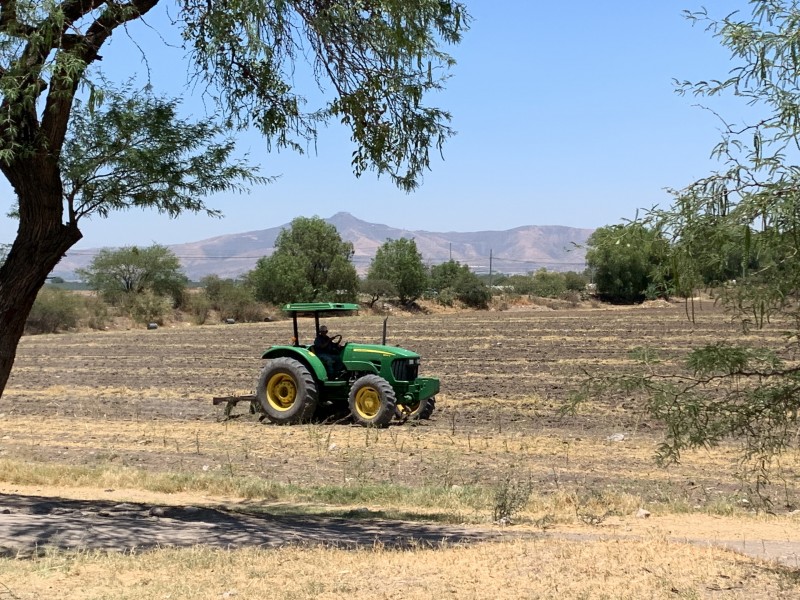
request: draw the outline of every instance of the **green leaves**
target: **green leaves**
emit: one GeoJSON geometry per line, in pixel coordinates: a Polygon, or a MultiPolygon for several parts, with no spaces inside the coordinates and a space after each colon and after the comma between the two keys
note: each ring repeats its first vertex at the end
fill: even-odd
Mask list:
{"type": "Polygon", "coordinates": [[[129,85],[119,91],[109,87],[103,90],[103,102],[94,107],[77,101],[61,161],[64,193],[71,217],[75,221],[94,214],[105,217],[112,211],[133,208],[151,208],[175,218],[184,211],[203,212],[211,216],[219,216],[219,212],[206,206],[202,198],[221,191],[245,191],[244,184],[265,183],[266,179],[256,175],[257,168],[249,166],[245,159],[234,158],[235,144],[231,138],[224,138],[222,129],[211,118],[193,122],[178,116],[179,100],[153,96],[149,89],[138,90],[129,85]]]}
{"type": "Polygon", "coordinates": [[[140,248],[135,246],[121,248],[117,250],[103,249],[96,254],[87,268],[78,271],[79,276],[109,301],[113,303],[125,302],[134,296],[148,292],[158,296],[168,296],[177,302],[188,281],[181,271],[180,261],[168,248],[156,244],[146,248],[140,248]]]}
{"type": "MultiPolygon", "coordinates": [[[[427,94],[442,88],[455,61],[441,47],[459,42],[471,19],[462,3],[452,0],[349,0],[321,3],[314,0],[180,0],[173,23],[183,30],[194,82],[225,116],[217,123],[226,128],[243,129],[254,125],[265,134],[268,147],[291,148],[301,152],[315,140],[319,126],[333,119],[348,125],[355,145],[352,164],[356,176],[370,170],[389,175],[395,184],[408,191],[416,187],[430,164],[430,149],[441,150],[444,141],[453,134],[448,112],[425,104],[427,94]]],[[[18,0],[4,8],[0,28],[0,88],[3,109],[0,113],[0,159],[7,164],[45,150],[44,142],[58,157],[76,91],[86,85],[90,91],[89,108],[94,107],[96,83],[88,69],[97,58],[99,50],[117,28],[146,15],[160,0],[137,0],[128,4],[107,3],[41,2],[18,0]],[[40,126],[46,130],[41,138],[33,135],[40,126]]]]}
{"type": "Polygon", "coordinates": [[[782,361],[769,349],[748,348],[720,342],[692,350],[687,357],[687,367],[698,377],[707,378],[733,376],[744,377],[765,377],[779,372],[782,367],[782,361]]]}
{"type": "Polygon", "coordinates": [[[611,301],[625,303],[640,302],[650,295],[668,295],[674,288],[673,274],[663,267],[669,264],[670,248],[659,227],[652,227],[639,222],[633,222],[628,224],[603,227],[598,229],[592,234],[587,242],[588,249],[586,255],[587,265],[593,272],[598,294],[611,301]]]}
{"type": "Polygon", "coordinates": [[[355,147],[351,164],[357,177],[369,170],[389,175],[395,184],[408,191],[414,189],[430,164],[430,148],[440,150],[445,140],[453,134],[448,112],[424,104],[425,95],[442,87],[455,60],[440,49],[442,45],[458,43],[470,20],[463,3],[446,0],[351,0],[323,4],[312,0],[231,0],[209,3],[202,0],[183,0],[180,18],[195,67],[194,77],[209,84],[207,89],[229,116],[227,125],[240,128],[255,125],[266,135],[269,144],[301,150],[316,137],[318,126],[332,119],[349,126],[355,147]],[[312,96],[297,91],[305,81],[307,87],[315,85],[319,90],[310,109],[312,96]]]}
{"type": "Polygon", "coordinates": [[[388,240],[378,248],[369,268],[367,279],[384,280],[390,282],[402,304],[407,304],[419,298],[426,287],[428,279],[421,256],[413,239],[400,238],[396,240],[388,240]]]}

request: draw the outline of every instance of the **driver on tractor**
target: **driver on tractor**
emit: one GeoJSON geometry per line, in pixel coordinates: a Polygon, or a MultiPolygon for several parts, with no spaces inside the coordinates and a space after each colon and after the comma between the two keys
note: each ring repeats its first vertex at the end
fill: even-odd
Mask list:
{"type": "Polygon", "coordinates": [[[319,329],[313,345],[313,350],[323,363],[328,374],[329,378],[334,378],[338,371],[342,370],[344,366],[341,360],[340,355],[342,348],[340,344],[341,340],[341,335],[329,336],[327,326],[321,325],[319,329]]]}

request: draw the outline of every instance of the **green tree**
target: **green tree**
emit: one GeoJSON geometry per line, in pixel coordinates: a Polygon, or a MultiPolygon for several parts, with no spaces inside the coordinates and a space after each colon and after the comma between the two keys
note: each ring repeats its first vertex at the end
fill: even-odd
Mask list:
{"type": "Polygon", "coordinates": [[[259,300],[275,304],[304,301],[354,301],[357,295],[358,283],[357,271],[350,261],[353,254],[353,244],[342,240],[336,228],[318,217],[298,217],[291,222],[289,228],[282,230],[276,239],[274,252],[271,256],[260,259],[255,268],[246,276],[259,300]]]}
{"type": "Polygon", "coordinates": [[[471,271],[468,265],[462,265],[457,261],[451,260],[444,263],[432,266],[430,270],[431,285],[439,294],[440,301],[447,305],[451,305],[453,298],[472,308],[486,309],[491,296],[488,286],[482,281],[480,277],[471,271]]]}
{"type": "Polygon", "coordinates": [[[587,242],[586,262],[593,272],[598,294],[608,301],[626,303],[640,302],[650,295],[665,295],[667,291],[670,273],[662,268],[669,264],[670,248],[669,244],[661,234],[658,228],[648,227],[638,222],[602,227],[594,231],[587,242]]]}
{"type": "Polygon", "coordinates": [[[466,306],[477,309],[487,309],[491,298],[491,294],[488,287],[478,276],[467,269],[457,281],[454,288],[456,298],[466,306]]]}
{"type": "Polygon", "coordinates": [[[117,90],[107,84],[101,92],[102,102],[98,108],[76,99],[60,163],[64,200],[76,221],[91,215],[107,217],[112,211],[151,207],[174,218],[185,211],[203,212],[211,216],[221,216],[218,211],[206,207],[203,197],[209,194],[229,190],[245,190],[238,182],[263,183],[266,179],[256,176],[244,161],[231,159],[236,146],[231,138],[221,138],[224,129],[209,118],[194,122],[179,117],[180,100],[154,96],[149,87],[139,91],[129,83],[117,90]]]}
{"type": "Polygon", "coordinates": [[[402,305],[410,304],[422,295],[427,286],[428,279],[425,267],[422,261],[422,256],[417,249],[416,242],[412,239],[401,238],[396,240],[388,240],[378,248],[368,270],[367,279],[374,279],[390,281],[395,290],[402,305]]]}
{"type": "MultiPolygon", "coordinates": [[[[441,47],[458,42],[470,19],[461,3],[450,0],[343,0],[335,2],[256,0],[184,0],[170,12],[166,27],[181,29],[192,87],[203,90],[209,107],[221,116],[215,122],[227,129],[258,128],[273,147],[302,150],[315,139],[318,127],[330,121],[343,123],[350,131],[353,143],[352,166],[357,176],[369,170],[388,175],[402,189],[412,190],[429,164],[429,149],[438,151],[451,134],[449,113],[425,103],[426,95],[441,88],[454,61],[441,47]],[[303,60],[309,62],[315,106],[296,87],[303,60]]],[[[115,131],[114,115],[101,107],[108,87],[97,67],[103,47],[116,34],[131,37],[144,54],[147,50],[132,22],[143,21],[155,7],[167,5],[167,0],[84,2],[72,0],[15,0],[3,3],[0,26],[0,168],[17,195],[18,234],[0,271],[0,394],[6,386],[26,318],[48,274],[69,249],[81,239],[80,220],[128,206],[153,208],[176,216],[186,211],[215,212],[197,198],[248,182],[252,170],[228,159],[225,142],[211,149],[214,127],[208,122],[206,138],[182,137],[178,121],[161,120],[167,127],[156,130],[158,143],[145,152],[92,153],[92,139],[81,139],[80,119],[101,121],[95,131],[115,131]],[[139,186],[114,187],[113,177],[102,187],[113,195],[102,196],[91,176],[91,156],[102,162],[96,175],[115,169],[115,156],[121,156],[131,182],[140,166],[155,167],[156,182],[141,178],[139,186]],[[78,173],[78,192],[68,173],[78,173]],[[83,162],[70,164],[73,153],[83,162]]],[[[106,107],[119,109],[127,124],[140,117],[139,103],[120,105],[112,95],[106,107]]],[[[149,18],[147,28],[158,27],[149,18]]]]}
{"type": "Polygon", "coordinates": [[[264,257],[258,260],[254,269],[246,274],[246,279],[252,288],[257,299],[268,303],[278,305],[294,301],[308,301],[313,299],[314,291],[304,274],[305,264],[302,257],[275,254],[270,257],[264,257]]]}
{"type": "Polygon", "coordinates": [[[713,152],[722,165],[711,174],[675,192],[671,207],[648,212],[642,225],[671,233],[673,245],[668,268],[682,291],[689,292],[707,282],[733,278],[718,290],[720,303],[749,330],[777,319],[788,334],[768,347],[758,347],[745,336],[732,342],[707,344],[690,349],[685,361],[685,372],[679,375],[662,373],[651,361],[640,372],[610,382],[614,387],[642,395],[647,410],[666,424],[666,438],[659,455],[665,460],[676,460],[689,448],[713,446],[733,436],[743,447],[742,474],[763,493],[782,453],[797,446],[800,408],[800,370],[797,365],[800,336],[800,172],[797,162],[797,147],[800,142],[800,89],[797,84],[800,67],[800,8],[793,0],[751,1],[749,13],[737,12],[718,19],[703,11],[686,15],[715,36],[731,53],[733,65],[720,79],[681,83],[679,91],[714,102],[716,97],[727,94],[749,106],[750,124],[723,122],[722,137],[713,152]]]}
{"type": "Polygon", "coordinates": [[[450,288],[455,288],[458,281],[466,273],[470,272],[468,265],[461,265],[458,261],[450,260],[449,261],[436,265],[431,266],[430,271],[430,284],[432,288],[438,292],[450,288]]]}
{"type": "Polygon", "coordinates": [[[103,249],[97,253],[86,268],[77,270],[79,277],[111,304],[125,303],[135,296],[149,292],[158,297],[170,297],[174,304],[178,303],[188,283],[188,279],[181,271],[180,261],[170,249],[156,244],[146,248],[139,248],[135,246],[125,247],[117,250],[103,249]]]}

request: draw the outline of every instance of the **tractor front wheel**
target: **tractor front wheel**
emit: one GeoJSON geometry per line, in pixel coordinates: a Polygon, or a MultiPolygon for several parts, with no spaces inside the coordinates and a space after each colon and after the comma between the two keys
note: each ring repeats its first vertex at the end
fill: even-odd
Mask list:
{"type": "Polygon", "coordinates": [[[300,362],[291,358],[276,358],[268,361],[261,373],[258,383],[256,395],[259,402],[269,420],[278,424],[294,424],[310,421],[316,409],[318,400],[318,393],[314,379],[306,367],[300,362]]]}
{"type": "Polygon", "coordinates": [[[425,420],[429,420],[435,409],[435,396],[424,400],[420,401],[407,418],[412,421],[425,420]]]}
{"type": "Polygon", "coordinates": [[[387,381],[378,375],[365,375],[354,382],[349,395],[349,406],[352,417],[356,423],[368,427],[386,427],[395,416],[396,400],[395,392],[387,381]]]}

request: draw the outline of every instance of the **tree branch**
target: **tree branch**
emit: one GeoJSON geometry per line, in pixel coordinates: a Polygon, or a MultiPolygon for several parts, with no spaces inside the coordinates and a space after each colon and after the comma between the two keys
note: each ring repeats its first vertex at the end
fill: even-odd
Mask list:
{"type": "MultiPolygon", "coordinates": [[[[80,60],[83,66],[72,72],[56,57],[56,71],[53,76],[45,105],[41,127],[48,141],[48,150],[58,156],[63,144],[69,120],[73,98],[86,67],[99,58],[100,48],[111,35],[116,28],[130,21],[139,19],[157,4],[159,0],[134,0],[128,4],[109,4],[99,17],[89,26],[83,40],[73,45],[67,53],[80,60]]],[[[70,5],[79,4],[82,0],[73,0],[70,5]]]]}
{"type": "Polygon", "coordinates": [[[17,4],[16,0],[0,0],[0,31],[15,36],[24,36],[32,34],[35,30],[33,26],[22,23],[18,20],[17,13],[17,4]]]}

